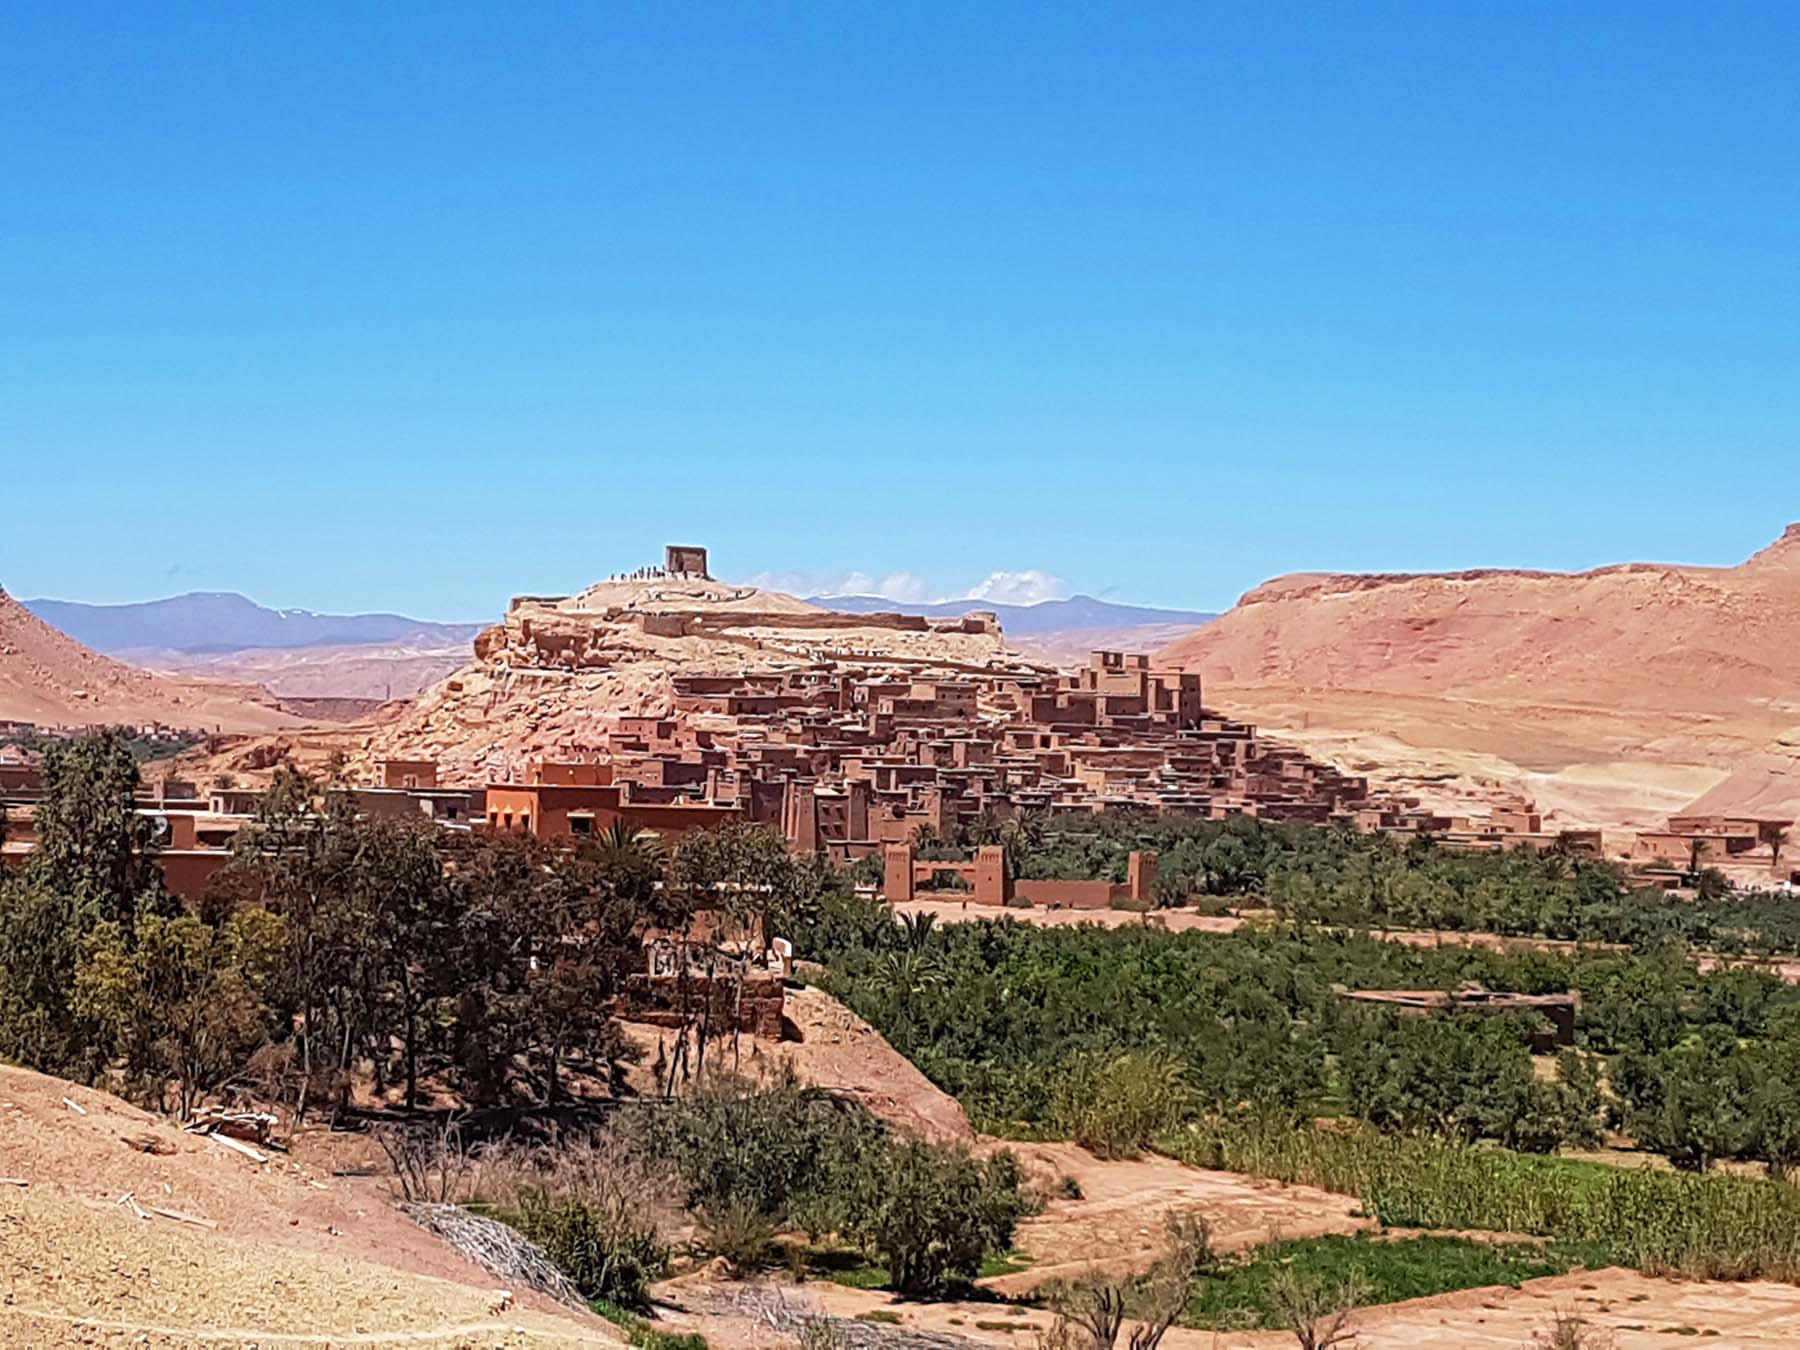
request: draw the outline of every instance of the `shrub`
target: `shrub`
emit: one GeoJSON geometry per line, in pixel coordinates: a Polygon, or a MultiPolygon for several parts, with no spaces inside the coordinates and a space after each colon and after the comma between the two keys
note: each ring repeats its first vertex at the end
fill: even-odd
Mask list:
{"type": "Polygon", "coordinates": [[[629,1344],[637,1350],[708,1350],[708,1342],[702,1334],[695,1332],[683,1333],[664,1331],[645,1324],[634,1328],[630,1334],[629,1344]]]}
{"type": "Polygon", "coordinates": [[[464,1144],[457,1119],[453,1115],[429,1128],[391,1127],[374,1132],[393,1172],[389,1187],[399,1199],[411,1203],[457,1204],[467,1199],[478,1160],[464,1144]]]}
{"type": "Polygon", "coordinates": [[[669,1252],[653,1228],[590,1197],[572,1193],[556,1193],[544,1188],[527,1188],[518,1195],[516,1206],[506,1213],[507,1222],[540,1246],[588,1299],[603,1299],[628,1307],[645,1306],[649,1284],[669,1272],[669,1252]]]}
{"type": "Polygon", "coordinates": [[[785,1216],[789,1201],[817,1177],[819,1165],[838,1137],[848,1132],[871,1138],[880,1132],[869,1118],[817,1090],[801,1087],[790,1068],[783,1077],[763,1085],[732,1077],[713,1078],[666,1109],[642,1112],[632,1119],[637,1138],[647,1151],[670,1161],[685,1187],[688,1207],[702,1211],[718,1210],[732,1204],[748,1204],[768,1215],[785,1216]]]}
{"type": "Polygon", "coordinates": [[[1193,1100],[1175,1059],[1158,1051],[1132,1051],[1110,1056],[1088,1052],[1072,1057],[1052,1091],[1051,1126],[1058,1132],[1105,1158],[1134,1157],[1143,1151],[1160,1134],[1176,1126],[1188,1114],[1193,1100]]]}
{"type": "Polygon", "coordinates": [[[1200,1279],[1217,1268],[1218,1260],[1211,1248],[1208,1226],[1194,1215],[1176,1215],[1168,1223],[1169,1250],[1146,1276],[1129,1283],[1095,1273],[1069,1284],[1052,1285],[1048,1299],[1057,1319],[1053,1342],[1067,1346],[1086,1342],[1086,1350],[1112,1350],[1128,1315],[1138,1320],[1129,1337],[1129,1350],[1156,1350],[1189,1302],[1200,1279]]]}
{"type": "Polygon", "coordinates": [[[845,1228],[849,1201],[866,1158],[885,1149],[886,1139],[877,1123],[861,1108],[799,1085],[790,1068],[781,1078],[761,1086],[734,1077],[713,1080],[666,1108],[637,1114],[628,1127],[642,1154],[667,1159],[679,1177],[687,1206],[700,1217],[708,1245],[740,1274],[767,1260],[775,1234],[791,1223],[818,1238],[845,1228]]]}
{"type": "Polygon", "coordinates": [[[702,1210],[699,1215],[706,1247],[717,1256],[724,1258],[732,1275],[743,1276],[754,1273],[768,1263],[772,1255],[778,1228],[776,1219],[760,1207],[752,1196],[737,1196],[702,1210]]]}
{"type": "Polygon", "coordinates": [[[883,1256],[896,1291],[910,1295],[934,1294],[975,1277],[987,1252],[1009,1249],[1018,1221],[1035,1210],[1016,1157],[1006,1150],[980,1161],[962,1148],[913,1140],[892,1145],[883,1156],[870,1158],[861,1178],[859,1212],[852,1222],[852,1235],[883,1256]]]}
{"type": "Polygon", "coordinates": [[[1307,1276],[1291,1265],[1279,1269],[1270,1282],[1269,1291],[1302,1350],[1323,1350],[1355,1341],[1357,1333],[1352,1320],[1353,1313],[1363,1300],[1365,1291],[1355,1276],[1338,1285],[1307,1276]]]}
{"type": "Polygon", "coordinates": [[[1592,1326],[1575,1310],[1558,1310],[1548,1325],[1534,1333],[1532,1344],[1538,1350],[1612,1350],[1617,1343],[1609,1331],[1592,1326]]]}
{"type": "Polygon", "coordinates": [[[532,1151],[493,1150],[481,1156],[481,1199],[499,1217],[538,1244],[587,1298],[629,1308],[645,1306],[649,1284],[669,1273],[671,1252],[663,1235],[667,1217],[661,1198],[671,1181],[622,1135],[610,1132],[592,1141],[557,1143],[532,1151]]]}
{"type": "MultiPolygon", "coordinates": [[[[851,1350],[854,1343],[837,1322],[827,1317],[813,1317],[806,1320],[800,1331],[799,1350],[851,1350]]],[[[858,1316],[857,1320],[875,1324],[898,1324],[901,1319],[895,1314],[874,1310],[858,1316]]]]}

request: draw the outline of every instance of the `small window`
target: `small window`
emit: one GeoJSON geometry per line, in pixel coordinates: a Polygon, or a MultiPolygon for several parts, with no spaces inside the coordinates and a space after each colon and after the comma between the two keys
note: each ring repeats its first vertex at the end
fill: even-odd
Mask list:
{"type": "Polygon", "coordinates": [[[582,836],[591,836],[593,832],[593,818],[586,816],[570,816],[569,821],[571,835],[582,836]]]}

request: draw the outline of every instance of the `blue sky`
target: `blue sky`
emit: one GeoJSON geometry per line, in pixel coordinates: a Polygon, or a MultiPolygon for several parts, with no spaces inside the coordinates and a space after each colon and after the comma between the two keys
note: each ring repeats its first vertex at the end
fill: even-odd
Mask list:
{"type": "Polygon", "coordinates": [[[510,593],[560,591],[653,558],[666,540],[709,543],[717,573],[829,586],[854,572],[924,596],[968,594],[995,572],[1045,575],[986,586],[995,597],[1072,589],[1154,604],[1221,607],[1264,577],[1290,570],[1592,565],[1632,558],[1736,562],[1800,517],[1800,5],[1342,4],[468,5],[8,5],[0,23],[0,583],[17,595],[127,601],[192,589],[238,589],[271,604],[488,618],[510,593]]]}

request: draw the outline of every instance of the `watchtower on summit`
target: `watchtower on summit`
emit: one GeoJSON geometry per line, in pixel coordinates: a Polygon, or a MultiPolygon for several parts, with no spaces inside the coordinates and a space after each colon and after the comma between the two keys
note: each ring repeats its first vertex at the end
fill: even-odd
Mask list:
{"type": "Polygon", "coordinates": [[[707,550],[703,547],[676,545],[666,545],[664,571],[671,576],[709,579],[707,550]]]}

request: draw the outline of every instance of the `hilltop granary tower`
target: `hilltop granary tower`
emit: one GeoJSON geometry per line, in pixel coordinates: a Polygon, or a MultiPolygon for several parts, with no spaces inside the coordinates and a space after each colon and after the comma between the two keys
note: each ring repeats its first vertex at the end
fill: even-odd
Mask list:
{"type": "Polygon", "coordinates": [[[703,547],[670,544],[665,547],[665,572],[673,576],[686,576],[709,580],[707,550],[703,547]]]}

